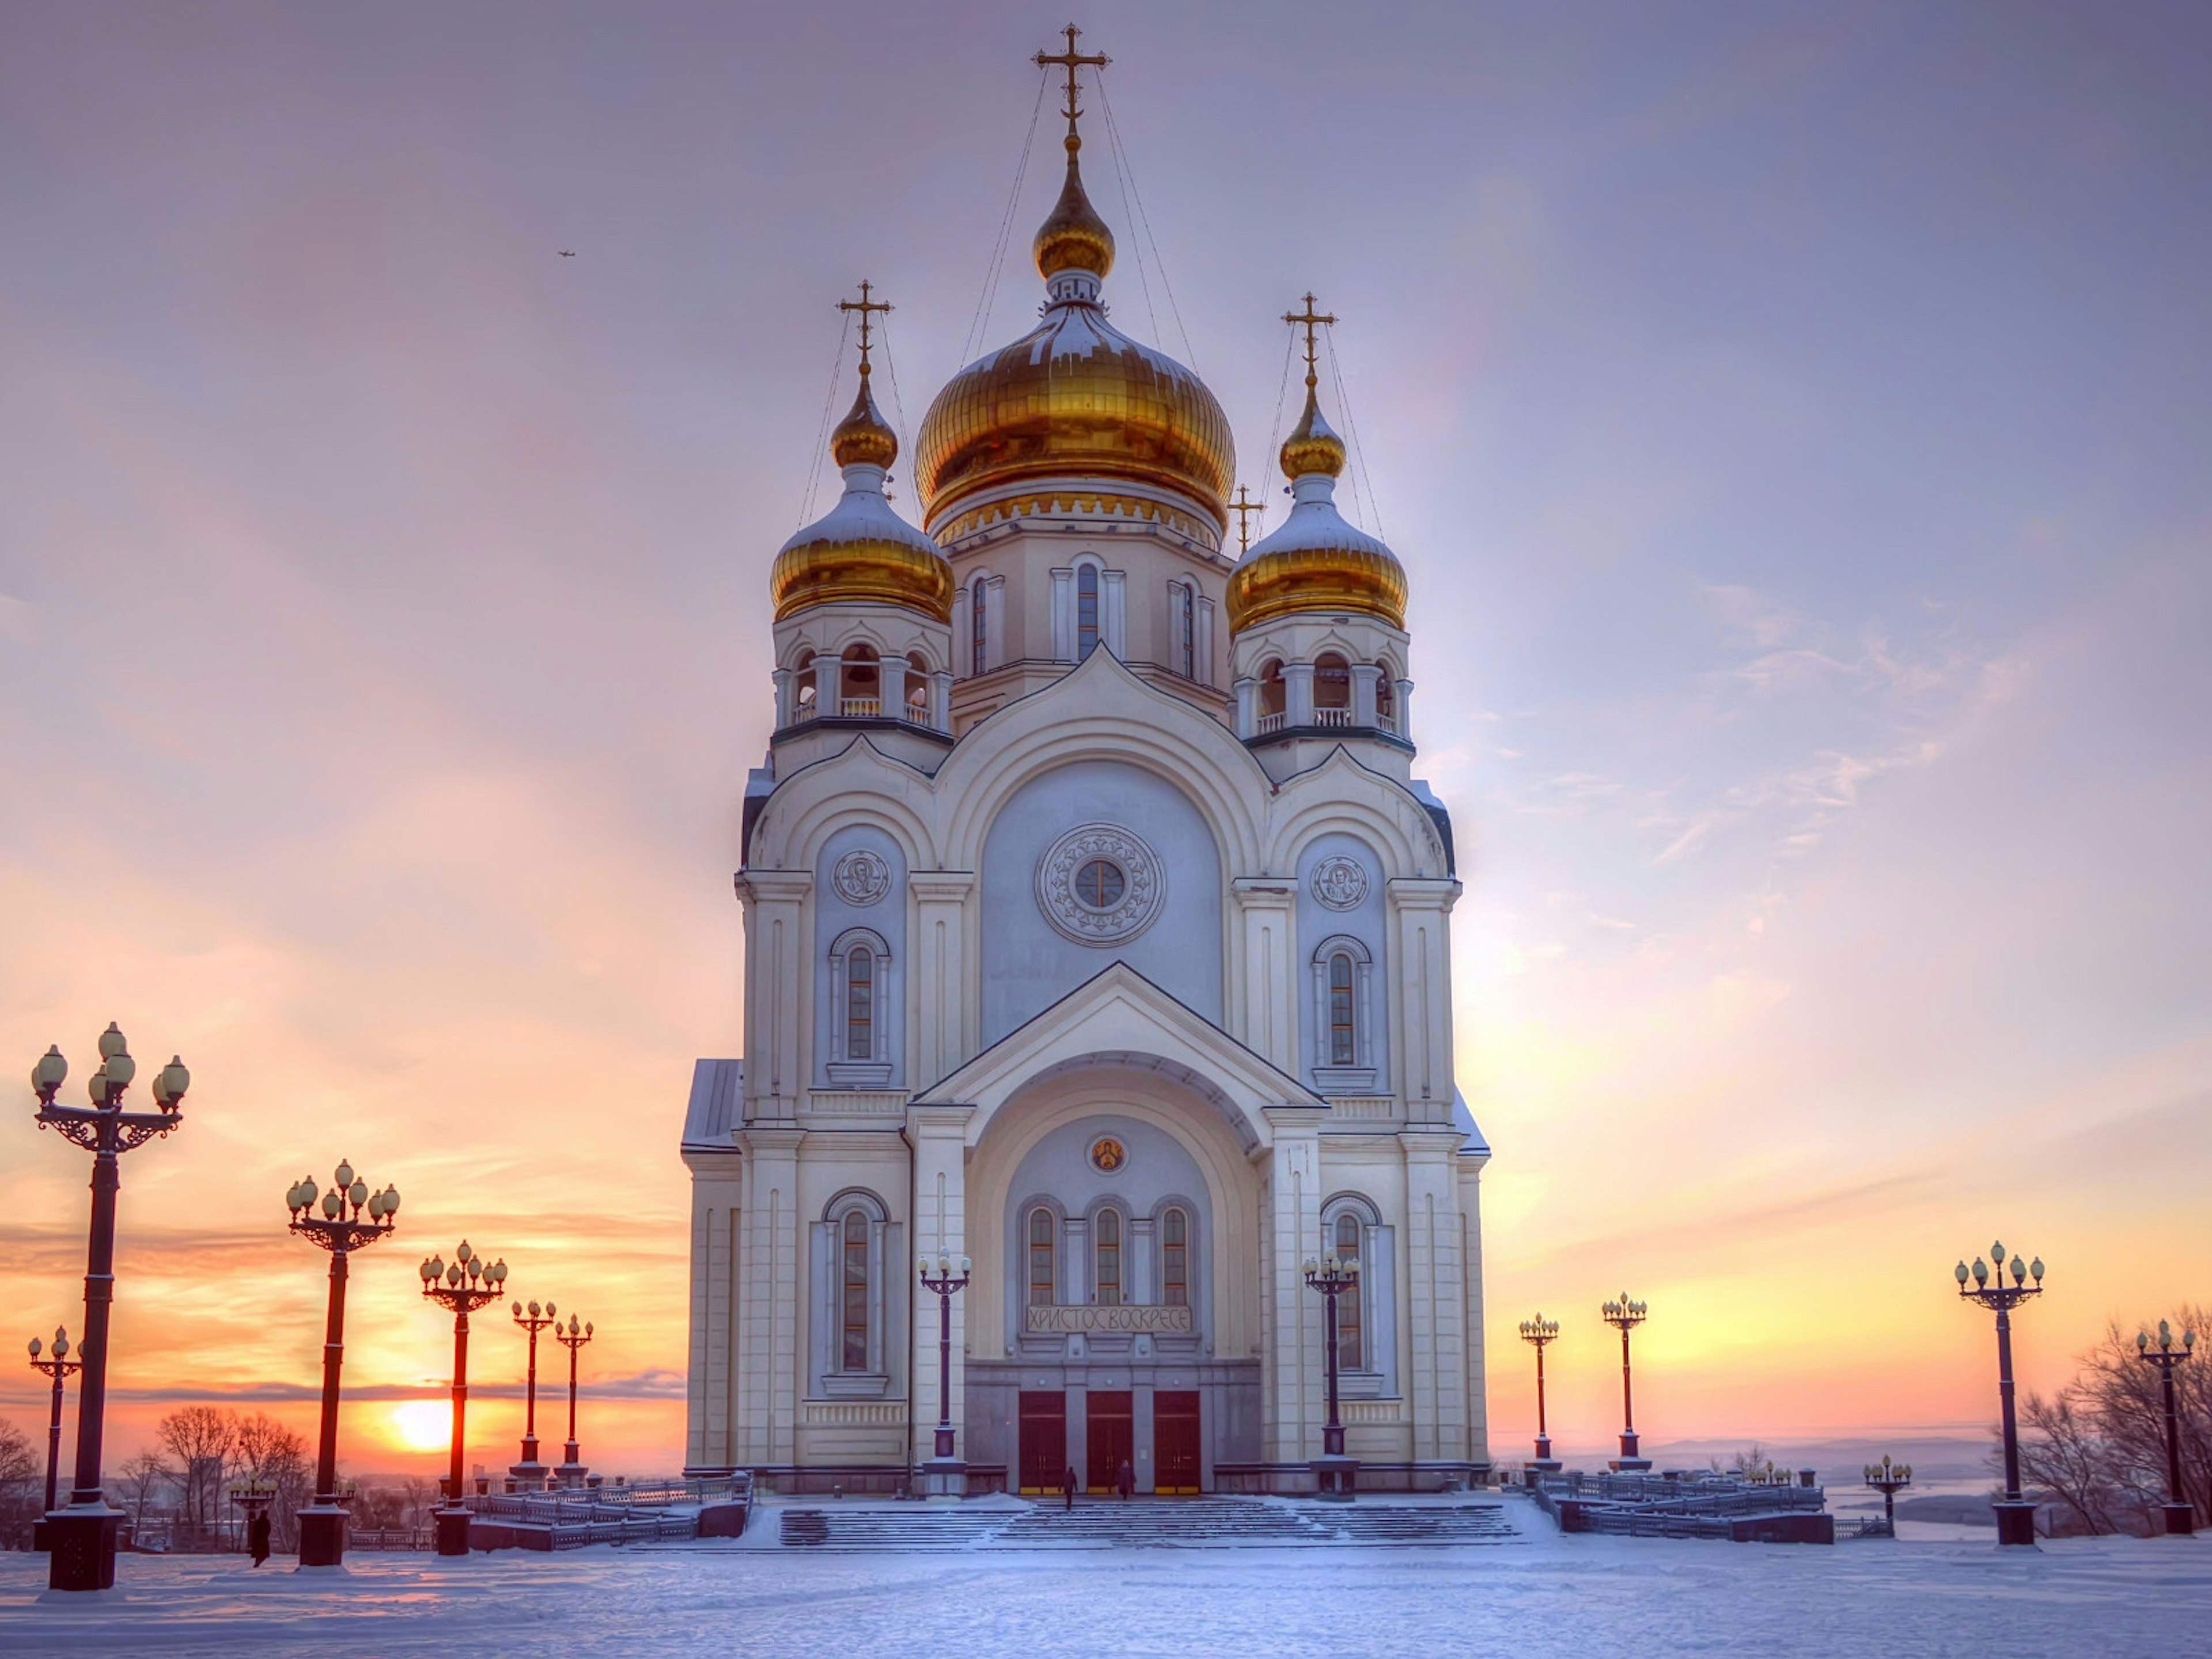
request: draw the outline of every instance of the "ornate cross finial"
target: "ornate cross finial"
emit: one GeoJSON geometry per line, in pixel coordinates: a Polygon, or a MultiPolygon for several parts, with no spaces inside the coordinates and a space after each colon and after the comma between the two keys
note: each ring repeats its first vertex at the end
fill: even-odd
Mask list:
{"type": "Polygon", "coordinates": [[[857,301],[839,301],[836,307],[841,312],[860,313],[860,373],[865,378],[872,373],[870,362],[872,313],[887,313],[895,307],[886,302],[875,302],[871,300],[872,283],[864,279],[859,285],[861,298],[857,301]]]}
{"type": "Polygon", "coordinates": [[[1240,555],[1249,550],[1249,515],[1255,513],[1265,514],[1266,503],[1249,500],[1247,488],[1240,483],[1237,498],[1228,503],[1229,509],[1239,514],[1240,555]]]}
{"type": "Polygon", "coordinates": [[[1076,41],[1082,31],[1071,22],[1063,31],[1066,37],[1066,50],[1060,54],[1048,54],[1040,50],[1034,60],[1042,67],[1063,67],[1066,72],[1066,106],[1063,112],[1069,123],[1069,140],[1077,140],[1077,118],[1081,112],[1078,100],[1078,68],[1086,66],[1102,69],[1111,62],[1105,54],[1081,54],[1076,51],[1076,41]]]}
{"type": "Polygon", "coordinates": [[[1317,313],[1315,309],[1315,295],[1309,291],[1304,297],[1305,308],[1302,313],[1285,313],[1281,320],[1296,326],[1302,325],[1305,331],[1305,351],[1308,370],[1305,384],[1310,390],[1317,386],[1316,357],[1316,329],[1322,325],[1332,325],[1339,319],[1333,314],[1317,313]]]}

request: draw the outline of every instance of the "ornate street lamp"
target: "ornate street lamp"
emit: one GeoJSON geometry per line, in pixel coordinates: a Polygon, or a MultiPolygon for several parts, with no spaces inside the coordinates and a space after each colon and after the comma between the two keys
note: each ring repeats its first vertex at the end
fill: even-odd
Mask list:
{"type": "Polygon", "coordinates": [[[1648,1304],[1630,1298],[1624,1291],[1618,1299],[1603,1303],[1601,1311],[1604,1320],[1620,1330],[1622,1346],[1624,1430],[1620,1437],[1620,1457],[1611,1464],[1616,1471],[1645,1471],[1652,1467],[1650,1460],[1639,1456],[1638,1437],[1633,1426],[1630,1340],[1632,1331],[1648,1317],[1648,1304]]]}
{"type": "Polygon", "coordinates": [[[1885,1522],[1889,1537],[1895,1537],[1895,1493],[1911,1484],[1911,1465],[1894,1463],[1887,1453],[1879,1463],[1864,1466],[1864,1480],[1868,1486],[1882,1493],[1885,1500],[1885,1522]]]}
{"type": "Polygon", "coordinates": [[[939,1297],[940,1304],[940,1414],[935,1431],[933,1457],[923,1466],[924,1493],[928,1498],[960,1498],[966,1494],[965,1462],[957,1456],[955,1431],[951,1417],[951,1307],[952,1296],[967,1286],[972,1275],[969,1258],[962,1256],[956,1265],[951,1257],[941,1255],[933,1264],[926,1258],[917,1263],[921,1287],[939,1297]]]}
{"type": "Polygon", "coordinates": [[[1552,1445],[1547,1433],[1544,1349],[1559,1337],[1561,1328],[1556,1320],[1548,1320],[1540,1313],[1532,1319],[1520,1322],[1520,1338],[1535,1348],[1539,1427],[1535,1443],[1535,1457],[1528,1466],[1529,1485],[1534,1486],[1537,1474],[1559,1470],[1560,1463],[1552,1456],[1552,1445]]]}
{"type": "Polygon", "coordinates": [[[345,1297],[350,1254],[390,1235],[400,1198],[393,1187],[373,1193],[347,1160],[342,1160],[333,1174],[333,1187],[322,1194],[317,1215],[318,1182],[307,1176],[286,1192],[290,1231],[306,1237],[331,1255],[316,1489],[311,1505],[299,1512],[301,1566],[331,1567],[342,1565],[349,1514],[337,1500],[336,1462],[345,1297]]]}
{"type": "Polygon", "coordinates": [[[123,1034],[112,1022],[97,1041],[102,1061],[88,1082],[91,1109],[62,1106],[55,1099],[69,1068],[58,1047],[52,1047],[33,1068],[31,1081],[40,1106],[35,1118],[42,1128],[53,1127],[94,1156],[86,1279],[86,1320],[79,1352],[82,1366],[76,1463],[70,1503],[45,1517],[50,1553],[50,1589],[84,1592],[112,1589],[121,1514],[106,1503],[101,1469],[108,1337],[113,1289],[115,1226],[120,1155],[177,1128],[190,1073],[176,1057],[157,1074],[151,1088],[157,1112],[125,1112],[122,1102],[137,1069],[123,1034]]]}
{"type": "Polygon", "coordinates": [[[1319,1499],[1349,1503],[1355,1496],[1358,1463],[1345,1454],[1345,1436],[1340,1412],[1338,1297],[1358,1285],[1359,1264],[1356,1258],[1342,1258],[1333,1252],[1318,1261],[1309,1257],[1303,1268],[1305,1285],[1322,1294],[1326,1302],[1326,1370],[1328,1419],[1323,1429],[1323,1455],[1313,1462],[1319,1499]]]}
{"type": "Polygon", "coordinates": [[[52,1400],[44,1514],[52,1511],[57,1505],[58,1462],[64,1403],[64,1378],[82,1370],[82,1359],[70,1359],[70,1346],[64,1327],[56,1328],[50,1357],[43,1358],[41,1340],[34,1338],[28,1342],[29,1362],[33,1368],[46,1375],[52,1382],[52,1400]]]}
{"type": "Polygon", "coordinates": [[[470,1312],[500,1299],[507,1272],[503,1260],[488,1264],[463,1240],[451,1265],[434,1255],[423,1261],[419,1270],[425,1296],[453,1311],[455,1342],[452,1394],[452,1434],[449,1476],[445,1484],[447,1504],[435,1514],[436,1553],[443,1556],[465,1556],[469,1550],[470,1512],[465,1502],[464,1462],[467,1343],[470,1312]]]}
{"type": "Polygon", "coordinates": [[[2015,1254],[2011,1259],[2012,1285],[2004,1283],[2007,1253],[2001,1243],[1994,1243],[1990,1254],[1996,1270],[1978,1256],[1971,1268],[1961,1260],[1954,1271],[1961,1299],[1973,1300],[1995,1311],[1999,1360],[2002,1428],[2006,1487],[2003,1498],[1994,1504],[2000,1545],[2033,1546],[2035,1504],[2024,1498],[2020,1486],[2018,1443],[2010,1337],[2010,1310],[2029,1298],[2041,1294],[2045,1267],[2039,1257],[2029,1264],[2015,1254]],[[2032,1289],[2025,1282],[2032,1276],[2035,1282],[2032,1289]]]}
{"type": "MultiPolygon", "coordinates": [[[[2167,1535],[2189,1535],[2194,1533],[2194,1509],[2183,1487],[2179,1445],[2179,1426],[2172,1368],[2191,1357],[2196,1339],[2194,1330],[2185,1330],[2179,1349],[2173,1347],[2171,1324],[2162,1318],[2159,1327],[2159,1346],[2154,1351],[2150,1347],[2148,1333],[2138,1332],[2138,1358],[2158,1367],[2161,1376],[2166,1442],[2168,1467],[2169,1496],[2163,1512],[2167,1535]]],[[[58,1411],[58,1383],[57,1387],[57,1414],[58,1411]]]]}
{"type": "Polygon", "coordinates": [[[514,1322],[528,1333],[526,1430],[521,1446],[521,1461],[509,1468],[524,1490],[542,1490],[547,1483],[548,1472],[538,1458],[538,1442],[535,1431],[538,1338],[541,1330],[558,1323],[555,1304],[529,1302],[526,1314],[524,1303],[515,1300],[511,1310],[514,1322]]]}
{"type": "Polygon", "coordinates": [[[589,1322],[580,1325],[573,1312],[565,1329],[556,1323],[554,1337],[568,1350],[569,1360],[568,1431],[564,1464],[554,1473],[560,1484],[572,1487],[582,1485],[587,1472],[580,1462],[576,1425],[578,1358],[580,1348],[592,1340],[593,1328],[589,1322]]]}

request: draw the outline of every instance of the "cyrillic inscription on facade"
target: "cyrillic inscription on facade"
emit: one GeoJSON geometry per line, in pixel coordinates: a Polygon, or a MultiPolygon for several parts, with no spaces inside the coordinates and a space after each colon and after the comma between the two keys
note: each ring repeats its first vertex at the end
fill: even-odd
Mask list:
{"type": "Polygon", "coordinates": [[[1149,1305],[1098,1306],[1095,1305],[1043,1305],[1027,1308],[1026,1330],[1030,1334],[1115,1333],[1188,1333],[1193,1329],[1192,1311],[1188,1306],[1149,1305]]]}

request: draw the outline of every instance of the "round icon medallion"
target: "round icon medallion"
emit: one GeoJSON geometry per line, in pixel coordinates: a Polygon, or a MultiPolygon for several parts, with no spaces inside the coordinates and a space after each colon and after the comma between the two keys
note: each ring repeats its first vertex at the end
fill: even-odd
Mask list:
{"type": "Polygon", "coordinates": [[[1094,1141],[1090,1150],[1090,1162],[1102,1173],[1112,1174],[1121,1170],[1127,1161],[1127,1149],[1121,1140],[1111,1136],[1103,1136],[1094,1141]]]}
{"type": "Polygon", "coordinates": [[[1366,898],[1370,890],[1370,879],[1365,868],[1352,858],[1339,855],[1322,859],[1315,868],[1310,881],[1310,890],[1316,902],[1328,908],[1340,912],[1354,908],[1366,898]]]}
{"type": "Polygon", "coordinates": [[[873,905],[882,898],[890,886],[890,871],[887,862],[875,852],[861,849],[848,853],[837,860],[832,870],[832,884],[838,896],[848,903],[858,906],[873,905]]]}

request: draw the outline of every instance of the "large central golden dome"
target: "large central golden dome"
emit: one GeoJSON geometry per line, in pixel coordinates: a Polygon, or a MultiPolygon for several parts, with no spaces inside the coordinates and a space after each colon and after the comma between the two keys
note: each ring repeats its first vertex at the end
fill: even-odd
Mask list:
{"type": "Polygon", "coordinates": [[[1216,398],[1191,369],[1112,327],[1097,295],[1113,259],[1113,238],[1084,194],[1077,163],[1079,140],[1070,133],[1066,184],[1034,248],[1050,298],[1037,329],[963,368],[940,391],[923,420],[917,440],[915,476],[929,526],[939,527],[955,507],[986,492],[1046,479],[1121,480],[1172,493],[1222,528],[1235,462],[1232,431],[1216,398]]]}

